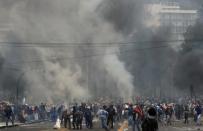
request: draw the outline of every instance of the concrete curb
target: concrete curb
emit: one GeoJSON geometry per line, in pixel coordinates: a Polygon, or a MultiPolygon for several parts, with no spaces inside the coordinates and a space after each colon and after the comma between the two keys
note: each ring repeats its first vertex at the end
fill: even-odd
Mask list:
{"type": "Polygon", "coordinates": [[[22,125],[26,125],[38,123],[43,122],[50,121],[46,119],[47,120],[41,120],[28,122],[26,123],[22,123],[18,124],[19,126],[22,125]]]}
{"type": "Polygon", "coordinates": [[[7,126],[0,126],[0,129],[10,128],[24,125],[28,125],[37,123],[49,121],[50,120],[40,120],[38,121],[34,121],[26,123],[21,123],[7,126]]]}
{"type": "Polygon", "coordinates": [[[20,125],[16,124],[13,124],[15,125],[4,126],[0,126],[0,129],[11,128],[12,127],[16,127],[20,125]]]}

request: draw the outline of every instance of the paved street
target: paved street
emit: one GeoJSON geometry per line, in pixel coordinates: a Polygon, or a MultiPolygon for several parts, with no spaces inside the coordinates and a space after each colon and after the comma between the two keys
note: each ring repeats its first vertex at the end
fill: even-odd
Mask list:
{"type": "MultiPolygon", "coordinates": [[[[18,127],[9,128],[5,129],[0,129],[0,131],[55,131],[55,129],[53,129],[53,123],[47,122],[42,122],[40,123],[27,125],[23,125],[18,127]]],[[[188,128],[190,127],[185,128],[171,127],[161,127],[159,131],[194,131],[198,129],[196,128],[188,128]]],[[[96,126],[97,127],[93,127],[95,128],[90,131],[105,131],[101,129],[96,126]]],[[[62,128],[63,129],[58,130],[61,131],[70,131],[70,130],[62,128]]],[[[83,131],[88,131],[88,129],[83,129],[83,131]]],[[[117,131],[117,129],[113,129],[115,130],[110,130],[113,131],[117,131]]],[[[129,131],[133,130],[129,128],[129,131]]],[[[203,131],[203,129],[200,130],[203,131]]]]}

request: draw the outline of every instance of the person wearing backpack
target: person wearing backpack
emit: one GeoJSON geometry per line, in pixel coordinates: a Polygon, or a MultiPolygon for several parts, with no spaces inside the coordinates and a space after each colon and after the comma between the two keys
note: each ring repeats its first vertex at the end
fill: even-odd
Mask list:
{"type": "Polygon", "coordinates": [[[142,121],[144,117],[144,113],[143,110],[140,105],[138,105],[134,107],[133,112],[133,127],[132,125],[133,131],[141,131],[141,127],[140,126],[142,121]]]}
{"type": "Polygon", "coordinates": [[[142,131],[158,131],[158,123],[156,119],[156,108],[155,110],[152,106],[148,111],[148,115],[144,120],[142,124],[142,131]]]}

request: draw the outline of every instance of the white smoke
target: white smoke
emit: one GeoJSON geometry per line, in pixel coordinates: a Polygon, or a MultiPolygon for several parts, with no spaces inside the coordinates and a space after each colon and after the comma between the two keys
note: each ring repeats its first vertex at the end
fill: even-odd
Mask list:
{"type": "Polygon", "coordinates": [[[131,91],[133,91],[133,87],[132,82],[133,84],[133,77],[127,72],[129,71],[126,71],[124,63],[123,63],[117,58],[119,57],[115,55],[111,55],[107,57],[104,57],[104,66],[111,77],[113,78],[117,85],[117,89],[118,89],[121,95],[122,96],[126,99],[125,100],[131,99],[132,95],[136,94],[131,91]]]}
{"type": "MultiPolygon", "coordinates": [[[[33,43],[58,43],[58,47],[62,43],[81,43],[85,42],[96,43],[104,42],[105,43],[119,41],[124,41],[124,36],[115,30],[112,24],[102,18],[96,11],[102,0],[57,0],[34,0],[30,1],[24,0],[12,1],[11,11],[9,9],[10,20],[11,26],[10,27],[12,31],[8,34],[7,41],[14,41],[26,43],[26,42],[33,43]]],[[[29,92],[27,97],[30,101],[51,100],[62,100],[67,99],[71,100],[75,99],[87,98],[93,94],[95,89],[87,90],[88,82],[86,81],[87,73],[84,69],[86,59],[84,56],[84,60],[68,59],[70,57],[78,57],[78,54],[85,55],[85,54],[92,55],[99,53],[101,54],[108,53],[110,48],[94,47],[91,51],[88,47],[84,52],[83,48],[76,47],[52,48],[34,47],[30,49],[24,48],[19,50],[13,49],[22,53],[20,57],[26,62],[21,64],[23,69],[39,68],[39,71],[25,71],[27,91],[29,92]],[[60,59],[62,58],[68,58],[66,59],[60,59]]],[[[128,98],[132,96],[133,85],[132,82],[132,77],[129,72],[125,68],[124,63],[120,61],[116,53],[109,55],[101,55],[97,57],[98,59],[93,62],[94,66],[102,68],[106,70],[111,78],[117,85],[117,96],[128,98]]],[[[119,46],[114,49],[110,49],[112,52],[119,50],[119,46]]],[[[108,90],[114,92],[109,85],[108,90]]],[[[16,61],[18,61],[18,57],[13,56],[16,61]]],[[[8,63],[11,62],[9,58],[8,63]]],[[[103,89],[96,89],[99,90],[103,89]]]]}

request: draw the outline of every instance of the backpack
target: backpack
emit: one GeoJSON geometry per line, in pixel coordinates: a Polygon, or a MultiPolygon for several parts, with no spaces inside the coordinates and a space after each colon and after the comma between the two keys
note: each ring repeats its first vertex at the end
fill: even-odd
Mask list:
{"type": "Polygon", "coordinates": [[[144,113],[142,109],[138,106],[138,107],[135,108],[133,112],[134,116],[137,112],[139,119],[143,120],[144,118],[144,113]]]}

